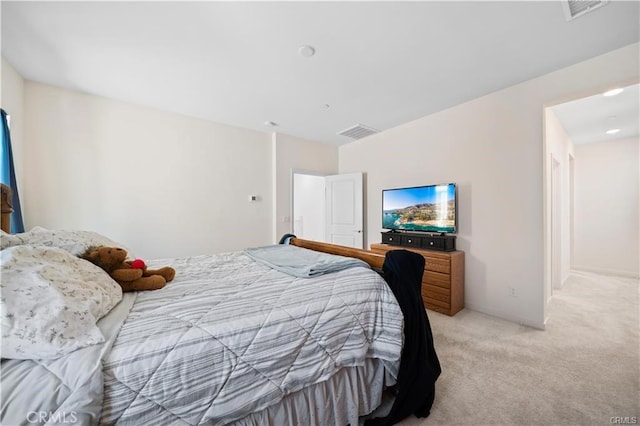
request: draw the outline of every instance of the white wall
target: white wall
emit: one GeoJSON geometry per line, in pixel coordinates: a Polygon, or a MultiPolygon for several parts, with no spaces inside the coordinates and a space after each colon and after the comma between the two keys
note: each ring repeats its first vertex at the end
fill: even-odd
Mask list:
{"type": "Polygon", "coordinates": [[[638,43],[425,117],[392,129],[340,147],[339,153],[340,173],[365,170],[367,177],[368,243],[380,241],[380,227],[381,189],[452,181],[458,184],[459,229],[457,247],[465,252],[465,303],[469,308],[540,328],[544,328],[543,241],[543,105],[592,94],[620,82],[638,81],[638,43]],[[516,298],[509,295],[509,287],[515,288],[516,298]]]}
{"type": "Polygon", "coordinates": [[[25,223],[27,229],[35,225],[56,228],[88,229],[98,231],[132,248],[138,256],[149,258],[181,256],[241,249],[250,246],[269,244],[273,240],[272,229],[271,143],[269,134],[228,126],[27,81],[25,85],[25,154],[23,191],[25,223]],[[250,194],[258,195],[260,201],[248,202],[250,194]]]}
{"type": "Polygon", "coordinates": [[[575,246],[573,268],[638,277],[640,273],[640,232],[639,195],[640,189],[639,148],[640,140],[636,138],[587,144],[577,144],[575,148],[575,246]]]}
{"type": "Polygon", "coordinates": [[[36,225],[52,228],[90,229],[103,233],[135,250],[136,255],[150,258],[179,256],[235,250],[250,246],[271,244],[290,230],[291,222],[275,221],[291,214],[291,170],[295,169],[336,174],[338,147],[305,140],[283,134],[270,134],[229,126],[32,82],[26,80],[24,96],[25,162],[20,168],[24,178],[23,212],[27,229],[36,225]],[[248,195],[258,195],[258,201],[249,202],[248,195]]]}
{"type": "MultiPolygon", "coordinates": [[[[11,64],[3,57],[1,57],[1,71],[0,104],[10,117],[10,129],[12,144],[12,150],[19,196],[23,191],[23,173],[25,156],[23,146],[23,116],[24,80],[16,71],[11,64]]],[[[24,202],[21,198],[21,204],[24,208],[24,202]]]]}
{"type": "Polygon", "coordinates": [[[291,211],[291,188],[292,170],[312,172],[319,174],[336,174],[338,169],[338,147],[334,145],[317,143],[280,133],[273,135],[274,186],[276,205],[273,213],[275,218],[274,231],[276,242],[282,235],[292,232],[291,211]]]}

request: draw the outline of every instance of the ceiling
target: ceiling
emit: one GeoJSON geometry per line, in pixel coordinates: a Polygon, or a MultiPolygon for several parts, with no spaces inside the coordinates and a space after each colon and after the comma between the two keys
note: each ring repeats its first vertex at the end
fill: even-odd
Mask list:
{"type": "Polygon", "coordinates": [[[353,140],[337,133],[359,123],[381,131],[638,41],[640,24],[639,2],[611,1],[601,8],[567,23],[560,1],[468,2],[225,2],[2,2],[2,54],[26,79],[260,131],[276,131],[316,141],[339,144],[353,140]],[[298,53],[301,45],[313,46],[316,55],[307,58],[298,53]]]}
{"type": "Polygon", "coordinates": [[[599,142],[637,137],[640,135],[640,95],[639,84],[624,87],[622,92],[614,96],[606,96],[599,94],[558,105],[552,108],[566,132],[575,144],[599,142]],[[606,131],[620,129],[617,133],[607,134],[606,131]]]}

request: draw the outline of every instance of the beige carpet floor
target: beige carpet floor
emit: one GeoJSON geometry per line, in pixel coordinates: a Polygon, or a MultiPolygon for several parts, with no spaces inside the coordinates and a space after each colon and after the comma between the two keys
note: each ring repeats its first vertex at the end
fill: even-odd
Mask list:
{"type": "Polygon", "coordinates": [[[406,425],[606,425],[615,423],[613,417],[634,417],[640,425],[639,280],[579,272],[571,274],[562,290],[556,291],[550,303],[546,330],[540,331],[465,309],[452,318],[429,311],[436,349],[444,371],[436,383],[436,398],[429,418],[420,419],[411,416],[399,424],[406,425]]]}

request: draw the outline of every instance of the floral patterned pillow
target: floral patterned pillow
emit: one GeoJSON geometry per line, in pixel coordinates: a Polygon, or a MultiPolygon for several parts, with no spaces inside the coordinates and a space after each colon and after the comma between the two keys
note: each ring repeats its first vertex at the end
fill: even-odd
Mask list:
{"type": "Polygon", "coordinates": [[[0,247],[3,251],[6,247],[7,248],[12,246],[24,244],[24,240],[18,236],[24,234],[15,234],[15,235],[7,233],[0,229],[0,247]]]}
{"type": "Polygon", "coordinates": [[[107,314],[122,298],[121,287],[102,269],[59,248],[53,247],[26,245],[18,245],[4,249],[0,253],[2,279],[1,284],[0,315],[2,323],[2,358],[25,359],[36,359],[57,358],[82,347],[103,342],[104,338],[96,325],[97,320],[107,314]]]}
{"type": "Polygon", "coordinates": [[[61,248],[76,256],[85,252],[89,247],[103,245],[120,247],[126,249],[132,258],[133,254],[127,248],[105,236],[92,231],[70,230],[51,230],[37,226],[27,232],[16,234],[9,234],[2,232],[0,239],[1,249],[18,245],[37,245],[61,248]]]}

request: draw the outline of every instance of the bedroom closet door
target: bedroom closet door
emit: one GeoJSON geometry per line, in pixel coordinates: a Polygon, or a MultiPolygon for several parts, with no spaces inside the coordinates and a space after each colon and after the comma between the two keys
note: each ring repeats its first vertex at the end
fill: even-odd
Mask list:
{"type": "Polygon", "coordinates": [[[362,173],[352,173],[348,174],[325,176],[325,189],[326,225],[325,238],[329,243],[358,248],[363,248],[363,178],[362,173]]]}

